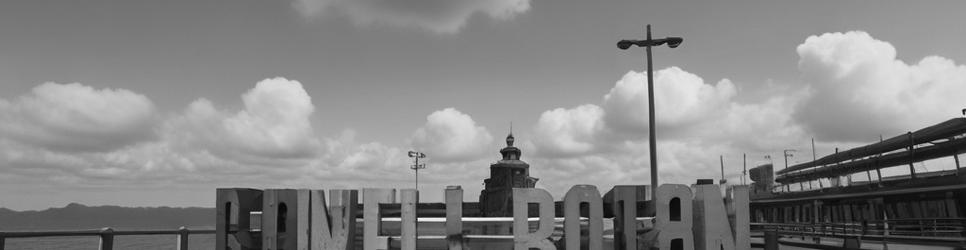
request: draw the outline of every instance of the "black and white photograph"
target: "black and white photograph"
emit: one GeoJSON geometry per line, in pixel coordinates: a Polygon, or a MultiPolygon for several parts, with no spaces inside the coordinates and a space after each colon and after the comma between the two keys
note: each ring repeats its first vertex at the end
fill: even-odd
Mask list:
{"type": "Polygon", "coordinates": [[[611,249],[784,249],[966,249],[966,1],[844,0],[791,1],[741,0],[112,0],[4,0],[0,2],[0,250],[96,249],[107,250],[216,249],[220,250],[611,249]]]}

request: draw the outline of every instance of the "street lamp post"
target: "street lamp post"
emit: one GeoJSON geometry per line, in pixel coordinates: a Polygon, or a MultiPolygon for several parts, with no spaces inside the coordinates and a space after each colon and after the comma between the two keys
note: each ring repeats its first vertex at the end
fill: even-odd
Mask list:
{"type": "MultiPolygon", "coordinates": [[[[792,156],[794,155],[790,152],[796,152],[796,150],[792,149],[784,149],[783,152],[785,165],[784,169],[787,169],[788,167],[788,157],[792,156]]],[[[790,191],[790,187],[786,186],[789,192],[790,191]]]]}
{"type": "Polygon", "coordinates": [[[793,156],[792,152],[796,152],[796,150],[794,149],[786,149],[784,150],[783,150],[785,166],[784,169],[787,169],[788,167],[788,157],[793,157],[793,156]]]}
{"type": "Polygon", "coordinates": [[[421,164],[419,163],[419,159],[421,158],[425,158],[426,156],[425,154],[420,152],[414,151],[409,151],[408,154],[409,157],[414,159],[414,164],[410,166],[411,169],[415,171],[415,186],[418,191],[418,170],[420,169],[424,169],[425,167],[425,163],[421,164]]]}
{"type": "Polygon", "coordinates": [[[650,25],[646,25],[646,40],[622,40],[617,43],[619,49],[625,50],[634,45],[645,48],[646,52],[647,70],[648,109],[649,113],[649,145],[650,163],[651,185],[651,213],[656,212],[656,193],[658,182],[658,176],[656,152],[655,124],[652,63],[651,47],[667,44],[671,48],[677,48],[684,40],[680,37],[670,37],[659,39],[652,39],[650,25]]]}

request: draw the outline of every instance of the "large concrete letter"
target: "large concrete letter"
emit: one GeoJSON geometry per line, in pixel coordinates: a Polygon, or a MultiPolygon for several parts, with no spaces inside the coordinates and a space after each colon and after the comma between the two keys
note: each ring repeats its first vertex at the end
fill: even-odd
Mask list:
{"type": "Polygon", "coordinates": [[[364,189],[363,194],[364,206],[363,210],[364,222],[364,250],[377,250],[388,249],[388,237],[383,236],[379,236],[381,229],[381,215],[379,209],[379,204],[388,204],[395,203],[395,189],[364,189]]]}
{"type": "Polygon", "coordinates": [[[250,217],[250,211],[262,211],[262,191],[255,189],[231,188],[220,188],[216,190],[216,249],[223,250],[252,250],[261,248],[261,241],[250,232],[252,228],[250,217]]]}
{"type": "Polygon", "coordinates": [[[450,250],[462,250],[463,240],[463,226],[462,219],[463,191],[460,186],[448,186],[445,191],[446,213],[446,226],[447,244],[450,250]]]}
{"type": "Polygon", "coordinates": [[[311,190],[311,237],[310,241],[311,249],[316,250],[346,250],[353,249],[353,241],[355,237],[355,217],[357,212],[358,196],[358,191],[354,190],[330,190],[331,200],[326,208],[326,198],[323,190],[311,190]]]}
{"type": "Polygon", "coordinates": [[[676,184],[664,184],[657,190],[656,207],[655,232],[658,234],[653,246],[662,250],[674,249],[689,250],[694,250],[694,235],[692,231],[692,193],[690,188],[684,185],[676,184]]]}
{"type": "Polygon", "coordinates": [[[636,219],[637,215],[637,201],[645,201],[649,186],[641,186],[617,185],[604,195],[604,201],[611,204],[612,211],[615,217],[614,222],[614,243],[615,249],[622,250],[636,249],[637,245],[637,229],[638,224],[636,219]]]}
{"type": "Polygon", "coordinates": [[[750,220],[749,205],[750,203],[749,190],[748,186],[741,185],[739,186],[732,186],[729,190],[726,203],[729,219],[730,220],[734,236],[735,246],[736,249],[751,249],[750,236],[750,220]]]}
{"type": "Polygon", "coordinates": [[[603,206],[600,194],[596,187],[591,185],[575,185],[566,193],[564,201],[564,227],[566,242],[566,249],[579,249],[602,250],[603,228],[602,224],[603,216],[603,206]],[[588,247],[581,249],[580,220],[580,203],[587,203],[589,210],[588,235],[588,247]]]}
{"type": "Polygon", "coordinates": [[[513,208],[514,220],[513,224],[514,240],[514,250],[528,250],[531,248],[538,248],[542,250],[556,250],[556,248],[549,239],[553,231],[554,217],[554,204],[552,196],[545,190],[541,189],[525,188],[513,188],[513,208]],[[537,230],[532,233],[529,232],[528,215],[528,203],[537,203],[539,208],[539,222],[537,230]]]}
{"type": "Polygon", "coordinates": [[[695,249],[713,249],[734,250],[735,246],[733,234],[729,225],[720,187],[714,184],[694,185],[695,194],[693,202],[694,208],[693,220],[694,219],[693,231],[695,239],[695,249]]]}
{"type": "Polygon", "coordinates": [[[417,247],[417,215],[416,206],[418,203],[418,191],[415,189],[402,189],[401,192],[401,250],[415,250],[417,247]]]}
{"type": "Polygon", "coordinates": [[[309,223],[310,191],[303,189],[296,190],[292,189],[270,189],[265,191],[263,201],[262,226],[263,250],[276,250],[281,249],[290,250],[308,250],[310,235],[309,223]]]}

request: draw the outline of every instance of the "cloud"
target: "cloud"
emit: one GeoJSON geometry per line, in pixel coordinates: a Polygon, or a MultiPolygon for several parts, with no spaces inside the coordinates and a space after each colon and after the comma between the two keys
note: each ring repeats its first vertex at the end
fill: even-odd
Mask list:
{"type": "MultiPolygon", "coordinates": [[[[720,178],[718,155],[739,156],[743,153],[751,153],[753,158],[760,158],[774,151],[793,145],[807,137],[802,128],[792,120],[791,114],[805,94],[799,90],[782,89],[780,94],[752,103],[738,102],[739,89],[729,80],[724,79],[712,84],[705,82],[701,77],[677,67],[671,67],[655,72],[655,86],[658,145],[657,158],[662,183],[691,183],[698,178],[720,178]]],[[[533,145],[536,153],[531,162],[533,176],[555,180],[542,185],[561,193],[572,184],[595,184],[605,190],[616,184],[644,185],[649,183],[649,152],[647,136],[647,96],[644,72],[627,72],[602,99],[600,104],[584,104],[571,109],[558,108],[543,112],[534,128],[533,145]]],[[[734,171],[729,171],[729,178],[735,178],[734,171]]],[[[750,164],[759,163],[753,159],[750,164]]]]}
{"type": "Polygon", "coordinates": [[[471,117],[453,108],[449,108],[442,110],[436,111],[429,115],[426,123],[415,131],[411,137],[411,145],[417,150],[421,150],[435,161],[445,162],[468,161],[475,160],[490,153],[493,147],[493,138],[486,128],[477,125],[471,117]]]}
{"type": "MultiPolygon", "coordinates": [[[[642,140],[647,132],[648,121],[647,96],[644,73],[631,71],[625,74],[602,99],[601,104],[586,104],[570,109],[560,108],[544,112],[540,117],[534,129],[535,133],[534,143],[537,147],[537,152],[545,156],[570,157],[583,155],[601,151],[615,150],[612,146],[630,140],[642,140]]],[[[707,83],[701,78],[675,66],[655,72],[655,90],[657,98],[655,104],[658,129],[662,136],[681,137],[694,130],[695,126],[725,118],[738,89],[726,78],[713,85],[707,83]]]]}
{"type": "MultiPolygon", "coordinates": [[[[316,108],[300,82],[283,78],[263,79],[241,96],[241,107],[233,109],[201,98],[187,105],[186,109],[160,115],[146,96],[123,89],[97,89],[79,84],[45,83],[18,97],[0,100],[0,182],[35,187],[183,187],[207,190],[215,186],[342,188],[381,187],[409,187],[413,181],[406,150],[422,150],[430,156],[428,170],[419,172],[421,188],[438,191],[446,184],[464,184],[466,192],[475,195],[480,185],[466,185],[486,178],[485,169],[503,143],[495,143],[492,134],[469,115],[452,108],[432,112],[404,143],[359,142],[350,128],[337,135],[318,135],[312,123],[316,108]]],[[[966,106],[966,67],[939,56],[929,56],[912,65],[895,59],[896,48],[861,31],[810,36],[798,49],[802,84],[770,83],[745,91],[728,79],[709,81],[675,66],[655,72],[657,107],[658,158],[662,183],[692,183],[697,178],[720,178],[718,157],[722,154],[732,182],[741,165],[741,154],[748,153],[748,167],[762,163],[763,156],[772,155],[780,163],[782,149],[799,149],[789,164],[808,160],[808,138],[814,135],[823,148],[860,145],[852,141],[872,141],[880,134],[896,134],[957,116],[960,108],[966,106]]],[[[615,184],[648,184],[649,170],[646,93],[643,72],[627,72],[595,103],[576,104],[570,108],[552,108],[541,113],[530,132],[518,133],[518,145],[526,154],[533,176],[543,179],[537,187],[548,188],[559,198],[573,184],[595,184],[604,192],[615,184]]]]}
{"type": "Polygon", "coordinates": [[[602,134],[604,127],[603,119],[604,113],[603,109],[596,105],[586,104],[570,109],[559,108],[543,112],[534,128],[534,136],[532,140],[540,154],[562,157],[569,157],[583,155],[594,151],[597,145],[597,138],[602,134]]]}
{"type": "MultiPolygon", "coordinates": [[[[712,119],[723,115],[721,108],[729,103],[736,93],[737,89],[729,80],[724,79],[713,85],[707,83],[700,77],[676,67],[671,67],[655,72],[654,77],[656,123],[659,129],[666,131],[670,129],[674,130],[704,120],[712,119]]],[[[610,127],[619,132],[629,132],[637,134],[647,130],[648,116],[646,80],[645,72],[637,72],[631,71],[624,75],[604,97],[602,105],[606,112],[605,120],[610,127]]]]}
{"type": "Polygon", "coordinates": [[[211,102],[205,99],[199,99],[190,104],[181,116],[174,118],[165,126],[164,130],[169,139],[177,143],[188,144],[192,147],[205,149],[223,158],[241,160],[263,158],[275,159],[284,158],[309,158],[316,154],[321,145],[310,123],[310,118],[315,109],[310,97],[299,82],[282,78],[271,78],[257,83],[255,87],[241,96],[245,108],[235,113],[217,110],[211,102]]]}
{"type": "Polygon", "coordinates": [[[817,36],[810,36],[797,49],[799,58],[798,66],[809,89],[809,95],[795,115],[795,119],[816,135],[820,140],[867,141],[878,138],[881,134],[888,136],[899,134],[943,121],[955,116],[962,107],[966,107],[966,67],[940,56],[929,56],[912,65],[896,59],[896,48],[888,42],[877,40],[866,32],[853,31],[844,33],[827,33],[817,36]]]}
{"type": "Polygon", "coordinates": [[[125,90],[97,90],[78,84],[61,85],[49,83],[34,88],[33,92],[13,102],[3,100],[0,106],[3,133],[0,137],[0,166],[4,166],[3,173],[18,175],[44,183],[51,182],[60,185],[95,187],[138,186],[161,186],[173,183],[204,186],[216,183],[240,183],[250,185],[263,185],[269,183],[309,183],[301,178],[311,171],[323,148],[310,123],[314,108],[310,98],[299,82],[280,78],[264,79],[240,97],[244,107],[238,111],[219,110],[207,99],[199,99],[190,104],[183,112],[159,117],[147,97],[125,90]]]}
{"type": "MultiPolygon", "coordinates": [[[[14,101],[0,100],[3,131],[0,137],[0,181],[22,188],[105,190],[136,187],[146,189],[175,187],[199,192],[225,186],[307,188],[354,188],[373,187],[398,188],[412,185],[412,171],[407,167],[410,163],[403,148],[381,142],[357,142],[354,130],[348,129],[332,138],[318,136],[310,123],[315,110],[312,100],[300,82],[283,78],[264,79],[241,96],[242,106],[239,110],[224,109],[206,99],[198,99],[179,112],[159,116],[144,96],[125,90],[96,90],[79,85],[40,85],[32,93],[14,101]],[[44,115],[72,112],[76,113],[48,119],[32,118],[46,123],[35,123],[35,133],[50,137],[60,129],[74,133],[88,133],[87,137],[53,137],[59,141],[40,141],[29,135],[11,135],[33,124],[23,120],[31,114],[29,110],[44,115]],[[128,140],[121,146],[61,150],[63,146],[94,141],[123,141],[127,130],[150,134],[151,140],[128,140]],[[51,87],[69,89],[77,93],[47,90],[51,87]],[[66,119],[63,123],[46,122],[54,118],[66,119]],[[139,110],[150,115],[138,116],[132,110],[139,110]],[[97,97],[71,99],[93,94],[97,97]],[[77,105],[79,100],[88,105],[77,105]]],[[[483,155],[493,154],[496,148],[489,132],[467,115],[451,108],[434,112],[427,117],[426,124],[415,131],[409,142],[430,155],[429,170],[420,173],[421,187],[441,189],[447,185],[483,180],[485,171],[472,171],[488,165],[483,155]]],[[[475,192],[479,189],[469,185],[467,192],[475,192]]]]}
{"type": "Polygon", "coordinates": [[[509,19],[530,9],[530,0],[411,0],[403,1],[381,0],[295,0],[292,6],[304,16],[309,17],[314,17],[331,12],[336,12],[346,15],[355,23],[361,25],[370,25],[374,24],[423,29],[438,33],[456,33],[466,24],[467,20],[475,14],[480,13],[494,19],[503,20],[509,19]]]}
{"type": "Polygon", "coordinates": [[[97,89],[77,83],[61,84],[48,82],[34,87],[31,92],[11,101],[0,99],[0,136],[23,143],[56,151],[77,152],[100,152],[113,150],[150,139],[155,135],[151,125],[156,119],[155,107],[147,97],[124,89],[97,89]]]}

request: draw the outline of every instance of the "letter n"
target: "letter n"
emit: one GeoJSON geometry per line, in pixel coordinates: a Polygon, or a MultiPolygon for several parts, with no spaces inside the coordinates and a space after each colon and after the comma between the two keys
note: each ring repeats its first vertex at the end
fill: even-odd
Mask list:
{"type": "Polygon", "coordinates": [[[358,190],[330,190],[331,199],[327,208],[326,203],[326,198],[323,190],[311,190],[311,249],[332,250],[345,250],[354,249],[352,242],[355,237],[355,215],[357,214],[358,194],[358,190]]]}

